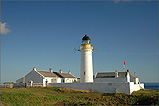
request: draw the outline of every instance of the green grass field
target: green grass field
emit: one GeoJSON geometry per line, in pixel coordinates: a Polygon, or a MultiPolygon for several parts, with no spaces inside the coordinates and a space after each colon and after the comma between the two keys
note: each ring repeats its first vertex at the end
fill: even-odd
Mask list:
{"type": "Polygon", "coordinates": [[[132,93],[132,95],[122,94],[110,94],[93,92],[80,90],[77,90],[65,88],[47,87],[43,88],[37,87],[39,88],[1,88],[1,104],[2,106],[5,105],[157,105],[159,104],[158,99],[158,94],[159,92],[156,90],[149,90],[149,89],[137,91],[132,93]]]}

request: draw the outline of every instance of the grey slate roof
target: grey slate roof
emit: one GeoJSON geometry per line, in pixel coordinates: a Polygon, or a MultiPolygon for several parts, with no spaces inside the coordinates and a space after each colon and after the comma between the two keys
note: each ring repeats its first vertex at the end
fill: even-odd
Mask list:
{"type": "Polygon", "coordinates": [[[114,78],[115,77],[115,73],[114,72],[110,72],[108,73],[97,73],[96,78],[114,78]]]}
{"type": "Polygon", "coordinates": [[[72,75],[73,74],[65,73],[64,73],[54,72],[56,75],[62,78],[77,78],[72,75]]]}
{"type": "Polygon", "coordinates": [[[38,72],[45,77],[54,77],[67,78],[77,78],[72,75],[73,74],[65,73],[54,72],[44,71],[36,71],[38,72]]]}
{"type": "Polygon", "coordinates": [[[127,72],[118,72],[118,77],[126,77],[127,76],[127,72]]]}
{"type": "MultiPolygon", "coordinates": [[[[115,72],[109,72],[105,73],[97,73],[96,77],[94,78],[115,78],[115,72]]],[[[127,72],[118,72],[118,78],[122,78],[127,76],[127,72]]]]}
{"type": "Polygon", "coordinates": [[[57,75],[52,72],[46,71],[36,71],[38,72],[44,76],[45,77],[59,77],[57,75]]]}

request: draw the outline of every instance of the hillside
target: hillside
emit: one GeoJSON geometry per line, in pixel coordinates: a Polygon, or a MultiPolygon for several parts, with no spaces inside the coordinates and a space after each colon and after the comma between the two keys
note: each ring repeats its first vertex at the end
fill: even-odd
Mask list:
{"type": "Polygon", "coordinates": [[[81,90],[77,90],[65,88],[61,88],[51,87],[42,88],[38,87],[40,88],[1,88],[1,105],[155,105],[159,104],[158,101],[158,91],[154,90],[149,90],[149,89],[137,91],[132,93],[132,95],[122,94],[109,94],[93,92],[81,90]]]}

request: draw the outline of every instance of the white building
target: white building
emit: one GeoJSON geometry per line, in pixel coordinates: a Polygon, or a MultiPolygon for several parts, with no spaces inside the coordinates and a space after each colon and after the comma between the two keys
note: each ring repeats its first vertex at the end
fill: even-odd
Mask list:
{"type": "Polygon", "coordinates": [[[16,83],[31,83],[29,82],[34,83],[43,83],[44,87],[47,83],[72,83],[77,81],[77,78],[73,76],[70,72],[70,71],[67,73],[63,73],[61,69],[60,72],[52,72],[52,69],[51,69],[48,71],[44,71],[36,70],[35,66],[33,69],[33,70],[23,77],[17,80],[16,79],[16,83]]]}
{"type": "Polygon", "coordinates": [[[135,75],[131,74],[133,73],[127,72],[119,72],[115,71],[117,72],[110,72],[100,73],[96,73],[95,77],[94,78],[94,82],[111,82],[109,83],[118,82],[134,82],[134,84],[139,84],[139,78],[135,75]]]}

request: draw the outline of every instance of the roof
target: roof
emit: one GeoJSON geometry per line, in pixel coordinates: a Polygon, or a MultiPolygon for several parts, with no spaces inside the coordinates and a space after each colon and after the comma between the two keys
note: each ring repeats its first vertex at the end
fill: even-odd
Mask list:
{"type": "MultiPolygon", "coordinates": [[[[115,72],[109,72],[105,73],[97,73],[95,77],[96,78],[115,78],[115,72]]],[[[118,78],[122,78],[127,76],[127,72],[118,72],[118,78]]]]}
{"type": "Polygon", "coordinates": [[[109,72],[111,73],[97,73],[95,77],[98,78],[114,78],[115,77],[115,73],[113,72],[109,72]]]}
{"type": "Polygon", "coordinates": [[[36,71],[38,72],[45,77],[54,77],[67,78],[77,78],[72,75],[73,74],[65,73],[54,72],[46,71],[36,71]]]}
{"type": "Polygon", "coordinates": [[[38,72],[45,77],[59,77],[57,75],[52,72],[46,71],[36,71],[38,72]]]}
{"type": "Polygon", "coordinates": [[[54,72],[56,75],[62,78],[77,78],[72,75],[73,74],[65,73],[64,73],[54,72]]]}
{"type": "Polygon", "coordinates": [[[86,35],[81,39],[84,40],[90,40],[90,38],[86,35]]]}

